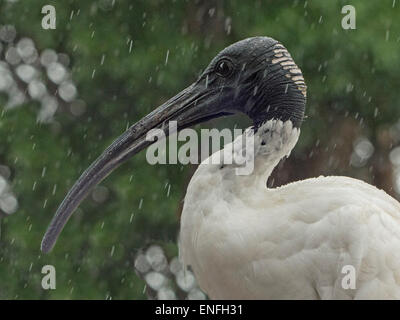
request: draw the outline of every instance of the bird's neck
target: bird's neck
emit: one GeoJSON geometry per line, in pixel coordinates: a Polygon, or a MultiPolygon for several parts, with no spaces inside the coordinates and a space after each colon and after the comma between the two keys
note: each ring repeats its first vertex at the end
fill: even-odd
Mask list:
{"type": "MultiPolygon", "coordinates": [[[[290,121],[283,122],[272,120],[264,123],[255,130],[250,128],[241,136],[236,138],[234,142],[226,145],[224,149],[217,152],[201,163],[190,181],[185,198],[185,204],[181,222],[181,229],[186,231],[181,233],[183,241],[193,243],[192,236],[196,234],[200,224],[204,222],[204,218],[211,215],[211,219],[223,219],[231,214],[231,208],[243,208],[250,207],[261,198],[265,199],[265,192],[269,191],[266,186],[267,180],[276,166],[283,157],[288,156],[298,140],[300,130],[293,127],[290,121]],[[244,167],[236,164],[215,164],[225,155],[231,153],[245,153],[250,160],[253,154],[253,166],[246,169],[253,169],[246,175],[238,175],[237,169],[244,167]],[[254,148],[254,153],[245,150],[241,141],[244,136],[253,136],[254,139],[244,139],[251,143],[246,147],[254,148]]],[[[182,253],[187,263],[191,263],[191,250],[182,253]]]]}
{"type": "Polygon", "coordinates": [[[268,179],[282,158],[288,157],[298,140],[300,133],[300,129],[294,127],[290,120],[283,122],[279,120],[270,120],[265,122],[255,129],[250,129],[254,131],[254,156],[253,161],[254,167],[252,173],[247,175],[240,175],[236,178],[238,182],[252,184],[256,184],[265,187],[268,179]]]}
{"type": "Polygon", "coordinates": [[[263,123],[256,128],[248,128],[243,135],[236,138],[234,142],[225,146],[223,149],[213,154],[210,158],[205,160],[197,170],[196,175],[210,176],[215,175],[220,177],[220,189],[237,194],[242,194],[246,197],[246,192],[256,189],[266,188],[266,183],[273,170],[282,158],[289,156],[291,151],[297,142],[300,132],[299,128],[294,128],[290,120],[283,122],[279,120],[270,120],[263,123]],[[242,158],[246,158],[246,164],[241,163],[239,165],[235,162],[237,154],[241,154],[242,158]],[[227,155],[234,154],[233,159],[233,163],[224,163],[227,155]],[[220,161],[225,164],[216,165],[217,161],[220,161]]]}

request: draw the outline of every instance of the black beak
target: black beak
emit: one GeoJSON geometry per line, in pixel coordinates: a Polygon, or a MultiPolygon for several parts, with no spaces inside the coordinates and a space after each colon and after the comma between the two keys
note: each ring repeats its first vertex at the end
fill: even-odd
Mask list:
{"type": "Polygon", "coordinates": [[[146,133],[150,130],[156,128],[164,130],[166,137],[168,134],[168,121],[177,121],[177,130],[221,116],[231,114],[227,112],[221,112],[220,106],[221,90],[208,88],[204,81],[199,80],[159,107],[132,126],[118,138],[91,164],[74,184],[59,207],[44,236],[41,246],[41,250],[47,253],[52,249],[64,226],[74,211],[84,199],[90,191],[115,169],[124,162],[154,142],[146,140],[146,133]]]}

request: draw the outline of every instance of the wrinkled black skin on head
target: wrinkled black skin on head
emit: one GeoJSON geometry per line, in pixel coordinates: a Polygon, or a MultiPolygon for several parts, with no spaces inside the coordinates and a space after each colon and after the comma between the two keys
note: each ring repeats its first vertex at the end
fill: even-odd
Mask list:
{"type": "Polygon", "coordinates": [[[237,42],[221,51],[212,61],[200,77],[196,84],[207,85],[210,90],[215,89],[219,91],[217,97],[221,112],[235,113],[240,112],[245,114],[252,119],[256,127],[269,119],[291,120],[295,127],[300,127],[304,116],[306,98],[291,79],[284,76],[287,72],[281,65],[272,63],[274,53],[273,48],[279,42],[269,37],[254,37],[237,42]],[[234,69],[230,76],[225,78],[218,75],[215,69],[221,59],[226,59],[232,62],[234,69]]]}

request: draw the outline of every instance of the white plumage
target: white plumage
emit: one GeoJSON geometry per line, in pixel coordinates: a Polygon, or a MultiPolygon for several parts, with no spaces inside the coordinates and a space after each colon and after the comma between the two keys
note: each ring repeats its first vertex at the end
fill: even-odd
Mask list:
{"type": "MultiPolygon", "coordinates": [[[[346,177],[320,177],[297,182],[273,189],[266,187],[267,179],[280,159],[288,155],[297,141],[300,131],[287,122],[270,120],[255,133],[255,166],[253,174],[246,176],[235,175],[235,165],[224,166],[202,163],[192,178],[188,187],[181,222],[180,253],[184,263],[192,267],[200,286],[212,299],[400,299],[400,204],[383,191],[361,181],[346,177]],[[345,289],[342,285],[343,277],[347,274],[341,271],[346,264],[353,266],[356,273],[355,289],[345,289]]],[[[221,150],[211,157],[220,157],[221,150]]]]}

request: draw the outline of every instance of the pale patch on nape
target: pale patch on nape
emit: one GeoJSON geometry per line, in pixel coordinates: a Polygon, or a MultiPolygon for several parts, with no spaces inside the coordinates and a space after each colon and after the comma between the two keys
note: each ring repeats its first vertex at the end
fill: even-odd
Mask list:
{"type": "Polygon", "coordinates": [[[290,54],[282,44],[278,43],[273,48],[274,55],[271,62],[274,64],[280,64],[283,68],[289,72],[284,75],[290,79],[294,82],[298,90],[302,93],[305,98],[307,94],[307,88],[301,71],[295,63],[292,58],[290,54]]]}
{"type": "Polygon", "coordinates": [[[289,61],[282,62],[281,65],[284,66],[295,65],[294,61],[293,60],[289,60],[289,61]]]}
{"type": "Polygon", "coordinates": [[[291,73],[300,74],[301,74],[301,70],[298,68],[291,68],[290,71],[291,73]]]}
{"type": "Polygon", "coordinates": [[[274,49],[274,53],[279,54],[288,53],[286,49],[274,49]]]}
{"type": "Polygon", "coordinates": [[[290,58],[285,56],[285,57],[274,59],[272,59],[272,63],[274,64],[279,63],[285,61],[289,61],[287,60],[291,61],[291,60],[290,58]]]}
{"type": "Polygon", "coordinates": [[[295,81],[295,83],[300,81],[297,80],[304,81],[304,78],[301,76],[296,76],[291,79],[294,81],[295,81]]]}

